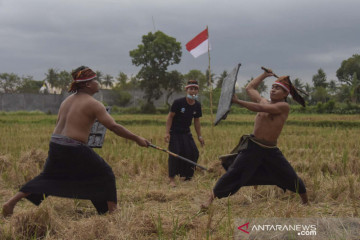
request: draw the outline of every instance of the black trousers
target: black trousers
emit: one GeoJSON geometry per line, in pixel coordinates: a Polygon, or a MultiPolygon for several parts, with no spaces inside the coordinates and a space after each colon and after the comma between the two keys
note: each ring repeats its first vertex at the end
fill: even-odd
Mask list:
{"type": "Polygon", "coordinates": [[[51,142],[50,143],[48,156],[43,171],[39,175],[25,184],[19,191],[32,194],[25,197],[37,206],[49,195],[72,198],[85,199],[91,200],[100,215],[108,211],[107,201],[117,202],[115,177],[111,168],[100,156],[89,147],[85,145],[77,146],[67,146],[51,142]]]}
{"type": "Polygon", "coordinates": [[[226,197],[235,193],[243,186],[266,185],[276,185],[284,190],[287,189],[294,192],[305,193],[306,189],[304,183],[297,175],[295,171],[278,148],[264,148],[249,140],[247,149],[241,151],[227,171],[217,182],[213,190],[214,194],[217,198],[221,198],[226,197]]]}
{"type": "MultiPolygon", "coordinates": [[[[176,133],[171,133],[169,145],[169,151],[179,155],[188,159],[196,163],[197,163],[199,156],[199,152],[193,138],[191,133],[178,134],[176,133]]],[[[190,180],[194,174],[195,166],[187,162],[169,155],[168,163],[169,177],[175,177],[176,175],[180,175],[180,177],[185,177],[186,180],[190,180]]]]}

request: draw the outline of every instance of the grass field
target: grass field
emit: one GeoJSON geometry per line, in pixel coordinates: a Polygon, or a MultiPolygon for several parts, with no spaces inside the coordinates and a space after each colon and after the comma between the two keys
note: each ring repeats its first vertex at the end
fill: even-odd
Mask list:
{"type": "MultiPolygon", "coordinates": [[[[358,217],[360,209],[360,115],[292,115],[285,126],[278,142],[278,146],[306,184],[311,205],[307,206],[302,205],[299,196],[288,191],[284,193],[276,186],[243,187],[233,196],[215,201],[207,214],[198,214],[200,204],[205,201],[217,180],[224,172],[216,157],[228,153],[237,143],[241,135],[251,133],[253,126],[254,115],[230,115],[215,128],[211,128],[211,119],[208,114],[202,118],[202,130],[206,145],[203,149],[199,146],[200,155],[199,164],[208,167],[209,171],[196,171],[193,181],[184,182],[177,179],[177,188],[169,188],[167,180],[167,155],[163,152],[148,148],[140,148],[134,143],[118,137],[111,132],[107,132],[103,148],[96,150],[112,167],[117,179],[117,192],[119,208],[113,215],[98,216],[90,201],[49,197],[40,207],[36,207],[26,200],[19,202],[12,217],[0,220],[0,239],[185,239],[233,239],[236,229],[236,218],[247,217],[279,217],[286,218],[309,217],[358,217]]],[[[4,202],[16,192],[22,184],[39,174],[47,156],[48,144],[57,116],[49,115],[5,115],[0,115],[0,203],[4,202]]],[[[114,115],[116,121],[161,147],[167,147],[163,139],[166,115],[114,115]]]]}

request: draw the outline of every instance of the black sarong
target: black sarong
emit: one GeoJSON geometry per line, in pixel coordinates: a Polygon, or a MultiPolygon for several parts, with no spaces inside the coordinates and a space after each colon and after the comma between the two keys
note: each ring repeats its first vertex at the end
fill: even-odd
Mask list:
{"type": "Polygon", "coordinates": [[[277,185],[278,187],[302,194],[306,192],[305,186],[302,180],[298,176],[290,164],[283,155],[279,148],[266,148],[259,145],[251,140],[249,140],[247,144],[247,148],[241,151],[237,156],[235,160],[228,169],[226,173],[218,180],[213,190],[216,197],[221,198],[226,197],[235,193],[243,186],[266,185],[277,185]]]}
{"type": "MultiPolygon", "coordinates": [[[[197,163],[199,156],[199,152],[193,138],[191,133],[173,133],[172,131],[169,144],[169,151],[179,155],[188,159],[196,163],[197,163]]],[[[195,166],[187,162],[173,156],[169,155],[168,163],[169,177],[175,177],[176,175],[180,175],[180,177],[185,177],[185,180],[190,180],[194,174],[195,166]]]]}
{"type": "Polygon", "coordinates": [[[22,187],[20,191],[26,193],[31,193],[26,198],[36,205],[39,205],[47,196],[51,195],[55,196],[91,200],[100,215],[108,211],[107,201],[117,202],[115,177],[111,168],[99,155],[86,145],[82,144],[75,146],[66,145],[50,142],[48,156],[43,171],[38,176],[31,180],[22,187]]]}

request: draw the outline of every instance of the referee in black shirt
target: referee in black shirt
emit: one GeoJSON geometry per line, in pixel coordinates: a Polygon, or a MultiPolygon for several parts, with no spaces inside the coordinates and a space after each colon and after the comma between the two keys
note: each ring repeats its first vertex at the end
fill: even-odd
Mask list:
{"type": "MultiPolygon", "coordinates": [[[[199,155],[199,152],[192,136],[190,129],[193,117],[194,119],[194,125],[198,140],[202,147],[205,143],[201,133],[200,117],[202,116],[201,104],[197,100],[197,96],[199,89],[198,82],[195,80],[189,80],[185,87],[187,95],[186,96],[175,100],[172,105],[166,121],[166,130],[165,141],[169,143],[169,151],[191,160],[197,163],[199,155]]],[[[190,180],[194,173],[195,167],[191,164],[169,155],[168,163],[170,186],[175,187],[176,185],[174,179],[176,175],[178,175],[186,180],[190,180]]]]}

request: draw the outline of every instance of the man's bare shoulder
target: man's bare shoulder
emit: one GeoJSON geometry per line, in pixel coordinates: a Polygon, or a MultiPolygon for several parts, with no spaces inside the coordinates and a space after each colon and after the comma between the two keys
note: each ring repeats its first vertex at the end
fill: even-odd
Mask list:
{"type": "Polygon", "coordinates": [[[277,105],[275,106],[277,106],[285,110],[289,111],[290,109],[290,105],[286,102],[282,102],[284,101],[280,102],[272,103],[277,105]]]}
{"type": "Polygon", "coordinates": [[[99,115],[105,114],[106,110],[105,106],[101,102],[90,96],[90,98],[86,99],[82,106],[83,107],[96,118],[97,118],[101,117],[99,115]]]}
{"type": "Polygon", "coordinates": [[[263,107],[263,112],[265,112],[271,115],[288,115],[288,114],[290,110],[290,105],[286,102],[280,101],[282,102],[275,102],[265,101],[262,103],[263,107]]]}
{"type": "Polygon", "coordinates": [[[92,96],[87,94],[74,94],[68,97],[68,98],[72,97],[72,101],[87,105],[91,105],[98,106],[100,105],[103,106],[103,104],[92,96]]]}
{"type": "Polygon", "coordinates": [[[262,96],[259,102],[259,104],[270,104],[271,102],[267,99],[263,97],[262,96]]]}
{"type": "Polygon", "coordinates": [[[92,96],[88,96],[87,101],[89,104],[94,104],[103,106],[103,104],[99,101],[93,97],[92,96]]]}
{"type": "Polygon", "coordinates": [[[101,111],[106,108],[105,107],[101,102],[97,100],[93,97],[87,94],[72,94],[64,100],[61,107],[66,109],[75,107],[76,109],[85,111],[86,112],[92,115],[99,111],[101,111]]]}

